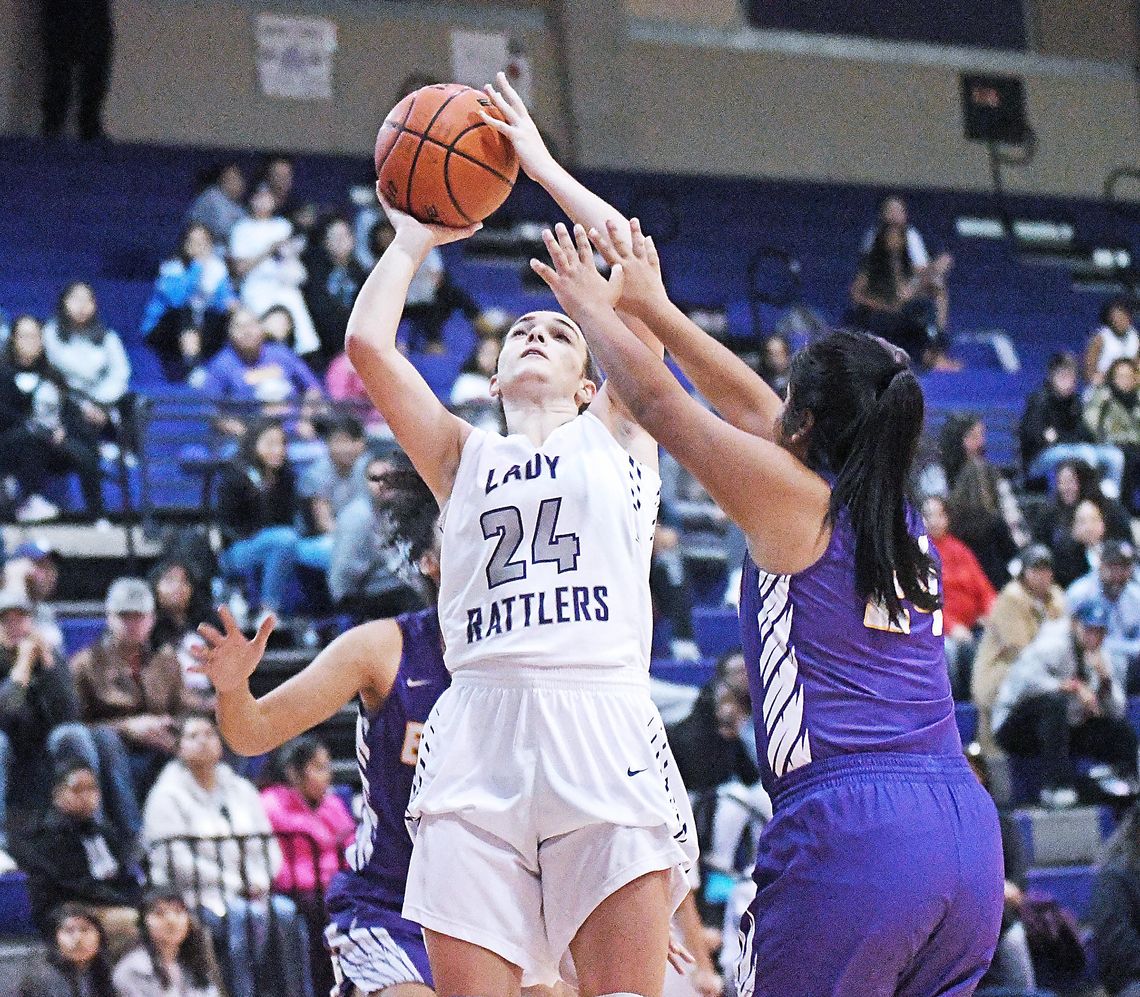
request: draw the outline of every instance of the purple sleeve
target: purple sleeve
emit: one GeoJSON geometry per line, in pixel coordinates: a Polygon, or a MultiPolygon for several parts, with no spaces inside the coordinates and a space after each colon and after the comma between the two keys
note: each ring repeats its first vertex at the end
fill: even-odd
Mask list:
{"type": "Polygon", "coordinates": [[[288,357],[285,364],[292,382],[299,393],[303,394],[315,389],[323,395],[325,394],[324,386],[305,362],[292,351],[286,347],[282,347],[282,358],[288,357]]]}

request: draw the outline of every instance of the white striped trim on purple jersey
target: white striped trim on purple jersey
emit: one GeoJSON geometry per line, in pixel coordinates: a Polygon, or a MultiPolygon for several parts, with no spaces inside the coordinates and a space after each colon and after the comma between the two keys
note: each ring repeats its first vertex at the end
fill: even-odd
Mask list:
{"type": "Polygon", "coordinates": [[[766,733],[768,763],[776,779],[812,761],[812,757],[804,709],[803,687],[799,678],[798,661],[790,638],[794,609],[790,597],[791,576],[760,572],[758,582],[758,601],[757,622],[760,650],[758,666],[762,690],[761,712],[766,733]]]}
{"type": "Polygon", "coordinates": [[[383,927],[353,927],[345,935],[334,922],[326,928],[324,938],[332,963],[336,984],[331,992],[331,997],[351,994],[346,982],[366,995],[379,993],[385,989],[400,984],[425,982],[409,956],[383,927]]]}

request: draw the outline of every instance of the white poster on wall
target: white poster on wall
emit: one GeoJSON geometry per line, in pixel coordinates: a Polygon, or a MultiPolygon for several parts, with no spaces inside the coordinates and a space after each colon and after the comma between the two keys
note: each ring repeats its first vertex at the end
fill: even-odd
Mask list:
{"type": "Polygon", "coordinates": [[[262,13],[257,16],[256,25],[258,76],[261,93],[271,97],[304,100],[332,100],[333,57],[337,47],[337,25],[326,18],[284,16],[262,13]]]}
{"type": "Polygon", "coordinates": [[[493,82],[495,74],[506,67],[510,58],[509,40],[506,34],[496,33],[453,30],[451,34],[451,68],[453,81],[481,88],[484,84],[493,82]]]}

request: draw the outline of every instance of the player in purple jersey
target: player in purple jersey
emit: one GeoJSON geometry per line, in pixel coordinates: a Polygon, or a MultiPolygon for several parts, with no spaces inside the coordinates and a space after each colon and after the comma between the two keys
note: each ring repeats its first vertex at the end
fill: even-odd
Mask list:
{"type": "MultiPolygon", "coordinates": [[[[217,717],[227,744],[243,755],[265,753],[333,715],[355,697],[359,702],[356,746],[365,803],[356,838],[347,855],[351,871],[340,873],[331,883],[326,898],[331,921],[325,935],[337,982],[334,997],[382,994],[386,997],[416,997],[433,994],[422,930],[401,915],[412,844],[403,823],[424,723],[451,679],[444,665],[442,642],[435,606],[395,618],[365,623],[339,636],[300,673],[260,699],[253,699],[247,682],[262,657],[274,621],[268,619],[252,641],[244,639],[223,607],[224,634],[206,625],[201,630],[208,644],[195,669],[210,677],[218,694],[217,717]]],[[[394,535],[434,589],[439,581],[438,509],[430,492],[406,461],[398,461],[382,478],[394,535]]]]}
{"type": "Polygon", "coordinates": [[[742,583],[741,620],[763,776],[776,810],[761,839],[755,875],[759,894],[742,921],[741,995],[970,995],[990,962],[998,938],[1003,902],[1002,856],[996,810],[963,758],[943,655],[939,568],[905,491],[923,420],[923,395],[904,352],[868,334],[841,332],[822,337],[794,357],[785,401],[733,354],[695,327],[666,297],[655,249],[634,220],[628,236],[609,225],[606,232],[544,233],[554,266],[532,263],[582,330],[627,408],[700,482],[745,532],[749,547],[742,583]],[[617,297],[645,322],[720,416],[691,399],[664,365],[627,329],[612,307],[617,297]],[[592,241],[613,266],[608,282],[594,267],[592,241]]]}

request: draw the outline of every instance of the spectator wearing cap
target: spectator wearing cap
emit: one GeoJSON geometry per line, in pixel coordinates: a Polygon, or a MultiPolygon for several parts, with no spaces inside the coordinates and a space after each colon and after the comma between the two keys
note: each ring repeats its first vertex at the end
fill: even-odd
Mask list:
{"type": "Polygon", "coordinates": [[[109,588],[105,602],[107,626],[102,638],[93,646],[77,653],[70,662],[77,690],[82,720],[112,733],[122,742],[129,758],[137,796],[141,798],[176,750],[175,730],[178,719],[193,709],[193,699],[184,686],[180,663],[168,645],[154,650],[151,639],[155,624],[155,598],[149,585],[142,578],[118,578],[109,588]]]}
{"type": "Polygon", "coordinates": [[[1071,618],[1044,623],[1034,641],[1017,657],[1000,689],[992,715],[995,742],[1010,755],[1039,758],[1044,764],[1042,804],[1052,807],[1072,806],[1077,802],[1071,758],[1090,758],[1113,765],[1117,773],[1135,779],[1137,760],[1137,736],[1125,717],[1124,663],[1105,647],[1110,609],[1105,600],[1095,598],[1075,606],[1071,618]]]}
{"type": "Polygon", "coordinates": [[[50,602],[56,592],[59,575],[58,553],[44,540],[29,540],[17,546],[4,566],[4,584],[22,588],[32,605],[36,630],[47,639],[55,651],[60,652],[63,647],[63,635],[50,602]]]}
{"type": "Polygon", "coordinates": [[[1110,445],[1094,446],[1091,433],[1084,420],[1078,389],[1078,363],[1073,353],[1054,353],[1049,359],[1045,383],[1029,396],[1019,427],[1020,446],[1026,477],[1032,481],[1048,478],[1062,461],[1076,459],[1098,468],[1106,480],[1112,483],[1115,494],[1119,495],[1124,468],[1124,455],[1117,447],[1110,445]]]}
{"type": "Polygon", "coordinates": [[[994,750],[991,714],[1000,688],[1014,660],[1035,638],[1043,624],[1063,617],[1065,613],[1065,597],[1060,587],[1055,583],[1052,552],[1044,544],[1033,544],[1020,555],[1020,569],[1017,577],[1005,585],[993,603],[983,628],[974,661],[971,689],[972,699],[978,710],[978,740],[987,754],[994,750]]]}
{"type": "Polygon", "coordinates": [[[1121,657],[1129,669],[1140,662],[1140,581],[1136,577],[1135,548],[1128,540],[1106,540],[1103,546],[1098,567],[1071,584],[1066,593],[1067,605],[1076,606],[1095,598],[1103,599],[1108,607],[1108,623],[1105,645],[1109,651],[1121,657]]]}
{"type": "Polygon", "coordinates": [[[969,547],[950,533],[948,516],[944,499],[930,495],[923,504],[922,509],[928,536],[938,553],[942,568],[943,608],[946,657],[955,699],[967,699],[970,687],[970,675],[977,644],[976,630],[981,626],[996,597],[996,592],[977,559],[969,547]]]}

